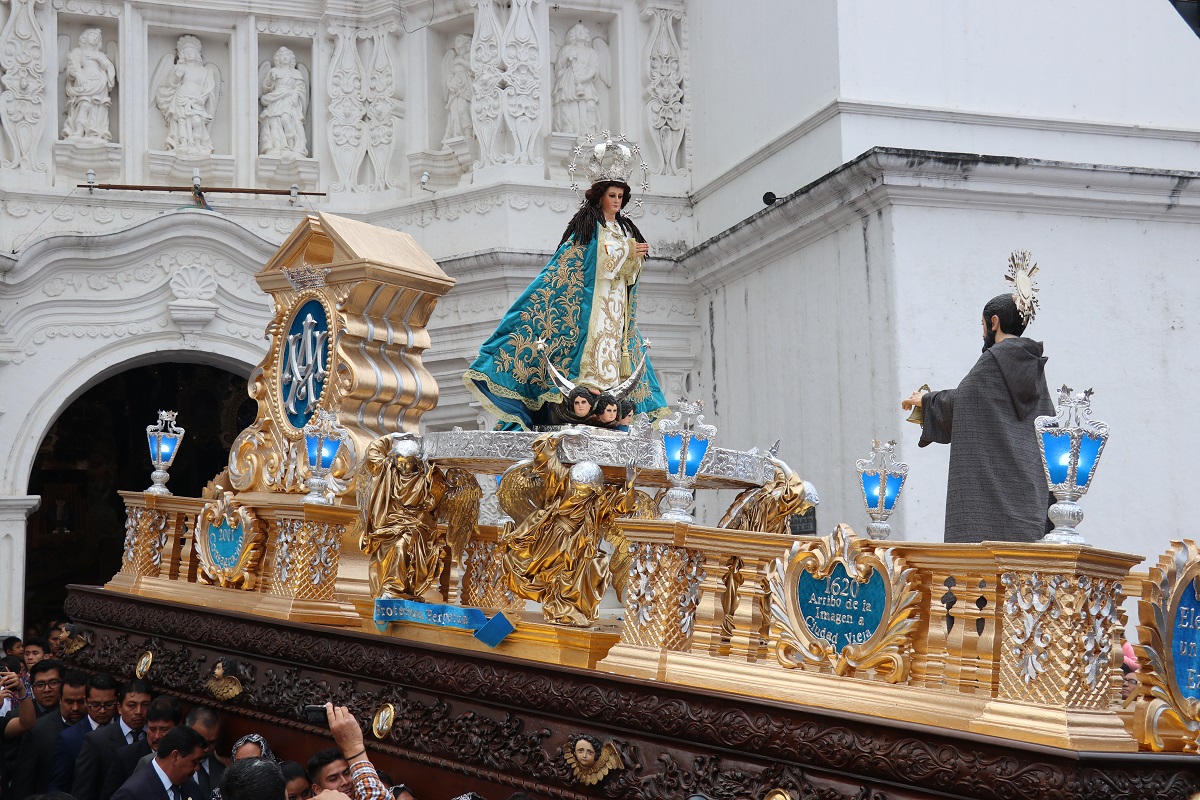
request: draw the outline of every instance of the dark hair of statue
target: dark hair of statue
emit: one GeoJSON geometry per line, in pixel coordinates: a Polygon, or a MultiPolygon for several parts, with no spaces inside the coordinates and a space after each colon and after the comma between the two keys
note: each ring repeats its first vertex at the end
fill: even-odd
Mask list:
{"type": "Polygon", "coordinates": [[[575,400],[579,397],[583,397],[588,401],[589,411],[584,416],[590,415],[594,409],[595,403],[595,398],[587,387],[578,386],[570,392],[564,405],[571,416],[582,419],[582,418],[575,414],[574,407],[575,400]]]}
{"type": "MultiPolygon", "coordinates": [[[[587,247],[595,237],[597,226],[605,224],[600,202],[609,187],[616,186],[624,190],[622,209],[628,204],[631,198],[631,190],[629,185],[622,181],[603,180],[595,183],[585,192],[584,202],[566,228],[559,245],[572,238],[577,245],[587,247]]],[[[645,238],[635,224],[622,213],[618,213],[616,218],[619,225],[638,242],[646,242],[645,238]]]]}
{"type": "Polygon", "coordinates": [[[617,399],[610,394],[603,393],[597,396],[593,410],[593,414],[597,416],[601,415],[611,406],[615,412],[619,413],[619,405],[617,399]]]}
{"type": "Polygon", "coordinates": [[[988,301],[983,310],[983,320],[990,325],[990,320],[992,316],[998,317],[1000,329],[1003,333],[1014,336],[1021,336],[1028,324],[1022,318],[1017,306],[1011,294],[1001,294],[988,301]]]}

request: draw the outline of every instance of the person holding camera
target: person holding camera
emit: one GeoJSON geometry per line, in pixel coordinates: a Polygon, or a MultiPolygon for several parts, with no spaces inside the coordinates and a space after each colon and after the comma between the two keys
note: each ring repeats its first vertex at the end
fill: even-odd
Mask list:
{"type": "Polygon", "coordinates": [[[325,709],[329,727],[337,747],[319,751],[309,761],[307,767],[315,797],[324,800],[339,800],[337,792],[354,800],[391,800],[390,792],[380,779],[376,770],[367,757],[363,734],[358,722],[346,707],[326,703],[325,709]]]}

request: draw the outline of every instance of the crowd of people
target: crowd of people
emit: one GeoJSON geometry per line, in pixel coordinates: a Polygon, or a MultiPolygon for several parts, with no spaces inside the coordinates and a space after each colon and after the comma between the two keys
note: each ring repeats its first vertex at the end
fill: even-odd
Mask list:
{"type": "Polygon", "coordinates": [[[346,708],[326,704],[326,715],[334,745],[311,755],[304,764],[278,758],[264,737],[253,733],[236,740],[226,759],[218,750],[223,722],[215,710],[199,705],[184,716],[179,700],[169,695],[154,696],[149,683],[136,679],[121,683],[108,673],[86,674],[66,668],[59,658],[66,635],[65,623],[52,623],[48,636],[9,637],[3,641],[4,656],[0,664],[0,798],[6,800],[263,800],[269,798],[336,800],[417,800],[408,787],[376,769],[368,758],[360,725],[346,708]]]}

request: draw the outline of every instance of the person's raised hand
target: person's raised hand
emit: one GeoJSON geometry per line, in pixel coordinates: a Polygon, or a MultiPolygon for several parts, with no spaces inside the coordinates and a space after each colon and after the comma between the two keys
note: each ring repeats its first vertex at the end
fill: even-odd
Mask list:
{"type": "Polygon", "coordinates": [[[902,409],[907,411],[921,405],[922,399],[928,392],[923,390],[917,390],[912,393],[909,398],[902,401],[902,409]]]}
{"type": "Polygon", "coordinates": [[[343,706],[335,706],[331,703],[326,703],[326,709],[330,730],[337,745],[347,760],[351,761],[365,752],[363,733],[356,718],[343,706]]]}
{"type": "Polygon", "coordinates": [[[338,791],[327,789],[317,794],[313,797],[313,800],[353,800],[347,795],[338,791]]]}

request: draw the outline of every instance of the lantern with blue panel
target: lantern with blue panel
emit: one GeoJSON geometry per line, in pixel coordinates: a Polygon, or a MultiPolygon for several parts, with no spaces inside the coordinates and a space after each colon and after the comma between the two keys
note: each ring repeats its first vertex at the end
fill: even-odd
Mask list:
{"type": "Polygon", "coordinates": [[[690,523],[694,521],[689,511],[693,498],[692,488],[716,431],[715,427],[704,423],[702,414],[703,402],[679,401],[677,413],[659,423],[660,436],[662,440],[667,477],[672,486],[667,492],[665,500],[668,509],[661,514],[662,519],[690,523]]]}
{"type": "Polygon", "coordinates": [[[172,494],[165,485],[169,478],[168,470],[177,454],[185,430],[176,424],[177,412],[159,410],[157,423],[146,427],[147,437],[151,458],[155,468],[152,474],[152,485],[146,489],[144,493],[164,496],[172,494]]]}
{"type": "Polygon", "coordinates": [[[349,438],[348,432],[338,424],[334,412],[326,410],[318,410],[303,428],[307,459],[310,476],[307,482],[309,491],[302,502],[328,505],[333,502],[328,492],[328,476],[339,451],[349,438]]]}
{"type": "Polygon", "coordinates": [[[875,539],[885,539],[890,536],[891,526],[887,521],[894,509],[904,484],[909,465],[895,461],[895,441],[883,443],[879,440],[873,440],[872,451],[869,458],[856,461],[856,467],[859,472],[864,501],[872,521],[867,527],[868,537],[875,539]]]}
{"type": "Polygon", "coordinates": [[[1086,544],[1085,538],[1075,529],[1085,516],[1076,501],[1086,493],[1108,437],[1108,427],[1106,423],[1090,419],[1090,399],[1093,393],[1091,389],[1075,395],[1069,386],[1060,388],[1056,416],[1039,416],[1034,423],[1049,487],[1056,501],[1049,509],[1049,516],[1055,528],[1043,538],[1043,542],[1066,544],[1086,544]]]}

